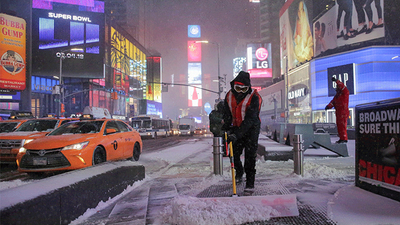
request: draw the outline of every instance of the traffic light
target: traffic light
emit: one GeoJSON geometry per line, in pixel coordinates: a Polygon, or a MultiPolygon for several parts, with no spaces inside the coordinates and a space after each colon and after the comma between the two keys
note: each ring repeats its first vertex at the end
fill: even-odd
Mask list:
{"type": "Polygon", "coordinates": [[[75,104],[76,102],[76,100],[74,96],[72,99],[72,103],[75,104]]]}
{"type": "Polygon", "coordinates": [[[61,104],[61,108],[60,112],[63,113],[65,112],[65,106],[62,102],[61,104]]]}
{"type": "Polygon", "coordinates": [[[111,95],[111,99],[118,99],[118,93],[116,92],[112,92],[111,95]]]}

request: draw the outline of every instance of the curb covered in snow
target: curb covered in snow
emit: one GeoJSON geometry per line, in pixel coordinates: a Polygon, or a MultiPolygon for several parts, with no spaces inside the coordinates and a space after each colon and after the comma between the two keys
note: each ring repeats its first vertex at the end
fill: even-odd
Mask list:
{"type": "Polygon", "coordinates": [[[137,181],[145,178],[145,167],[130,161],[124,161],[120,162],[111,162],[79,170],[69,172],[50,177],[18,187],[1,191],[0,212],[1,223],[8,224],[68,224],[81,215],[89,208],[94,208],[101,201],[105,201],[119,194],[130,185],[137,181]]]}

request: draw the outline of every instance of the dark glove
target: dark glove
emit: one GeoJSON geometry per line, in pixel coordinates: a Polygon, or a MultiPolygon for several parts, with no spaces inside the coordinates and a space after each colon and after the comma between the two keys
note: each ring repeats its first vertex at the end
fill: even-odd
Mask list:
{"type": "Polygon", "coordinates": [[[328,110],[330,108],[327,106],[326,105],[325,110],[328,110]]]}
{"type": "Polygon", "coordinates": [[[336,79],[335,77],[334,77],[332,77],[332,81],[334,81],[335,83],[336,79]]]}
{"type": "Polygon", "coordinates": [[[227,139],[229,144],[231,141],[232,143],[232,144],[236,142],[237,140],[237,138],[235,134],[230,134],[227,139]]]}

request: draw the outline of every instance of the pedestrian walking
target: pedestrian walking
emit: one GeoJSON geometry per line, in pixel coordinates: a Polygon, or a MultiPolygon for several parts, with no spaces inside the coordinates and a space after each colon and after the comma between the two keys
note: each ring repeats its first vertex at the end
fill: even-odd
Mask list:
{"type": "Polygon", "coordinates": [[[237,183],[242,182],[242,178],[245,172],[246,178],[245,195],[251,195],[254,191],[254,186],[256,170],[255,168],[258,143],[258,139],[260,131],[260,124],[261,124],[259,116],[262,102],[262,97],[258,94],[257,90],[251,88],[250,74],[246,72],[242,71],[230,82],[231,88],[226,95],[225,100],[225,106],[224,120],[225,122],[224,129],[229,130],[228,141],[233,143],[233,151],[235,175],[237,183]],[[240,158],[244,150],[244,168],[240,158]]]}
{"type": "Polygon", "coordinates": [[[333,82],[336,82],[336,93],[334,97],[330,102],[325,108],[325,110],[335,107],[336,121],[338,133],[340,138],[336,143],[347,143],[348,139],[347,132],[347,122],[349,115],[349,111],[348,107],[349,101],[349,92],[348,88],[344,85],[344,83],[334,77],[332,79],[333,82]]]}

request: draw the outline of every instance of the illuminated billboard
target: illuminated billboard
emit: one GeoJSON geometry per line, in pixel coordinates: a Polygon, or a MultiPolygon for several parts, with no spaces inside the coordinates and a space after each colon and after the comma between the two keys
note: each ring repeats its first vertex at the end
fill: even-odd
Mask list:
{"type": "Polygon", "coordinates": [[[400,47],[396,46],[378,46],[376,47],[370,47],[352,51],[347,53],[337,54],[332,56],[315,59],[310,62],[311,66],[310,74],[311,78],[312,110],[324,110],[325,106],[332,100],[330,93],[333,88],[333,84],[330,79],[334,74],[339,79],[345,81],[350,90],[356,93],[349,96],[349,108],[352,108],[359,104],[363,104],[388,99],[400,97],[400,79],[398,67],[400,69],[400,59],[392,57],[400,53],[400,47]],[[352,64],[348,64],[349,59],[351,59],[352,64]],[[330,72],[331,69],[335,69],[334,73],[330,72]]]}
{"type": "Polygon", "coordinates": [[[191,38],[200,38],[201,36],[201,30],[200,25],[188,25],[188,37],[191,38]]]}
{"type": "Polygon", "coordinates": [[[271,44],[269,43],[252,43],[247,45],[247,70],[250,74],[250,78],[267,78],[272,77],[272,63],[271,48],[271,44]]]}
{"type": "Polygon", "coordinates": [[[246,61],[246,57],[238,57],[233,59],[233,70],[234,78],[240,71],[245,70],[246,64],[245,66],[246,61]]]}
{"type": "Polygon", "coordinates": [[[103,78],[104,37],[105,33],[104,2],[95,0],[87,1],[63,0],[32,0],[32,75],[49,76],[59,75],[60,69],[60,58],[63,54],[65,57],[62,63],[62,77],[68,77],[91,78],[103,78]],[[78,51],[71,51],[71,49],[81,49],[78,51]]]}
{"type": "Polygon", "coordinates": [[[200,62],[201,60],[201,43],[195,43],[195,41],[188,41],[188,61],[191,62],[200,62]]]}
{"type": "Polygon", "coordinates": [[[0,89],[19,90],[24,90],[26,86],[26,23],[24,19],[0,13],[0,65],[0,89]]]}
{"type": "Polygon", "coordinates": [[[201,63],[188,63],[188,84],[201,84],[202,82],[202,76],[201,63]]]}
{"type": "Polygon", "coordinates": [[[188,86],[188,106],[191,107],[201,107],[202,105],[202,93],[201,89],[202,87],[203,86],[199,85],[188,86]]]}
{"type": "MultiPolygon", "coordinates": [[[[288,0],[281,9],[279,14],[280,38],[280,44],[281,62],[288,61],[288,69],[293,68],[302,63],[311,60],[314,55],[314,46],[312,34],[313,32],[311,28],[312,20],[312,0],[288,0]]],[[[281,69],[285,72],[285,68],[282,62],[281,69]]]]}
{"type": "Polygon", "coordinates": [[[333,49],[340,46],[352,44],[385,37],[384,15],[383,11],[384,7],[384,1],[376,1],[373,5],[371,0],[365,6],[360,5],[359,1],[355,1],[352,10],[351,16],[347,23],[351,23],[349,30],[345,24],[346,12],[340,12],[341,5],[337,4],[329,10],[316,21],[313,23],[314,37],[314,46],[315,56],[316,56],[329,49],[333,49]]]}

